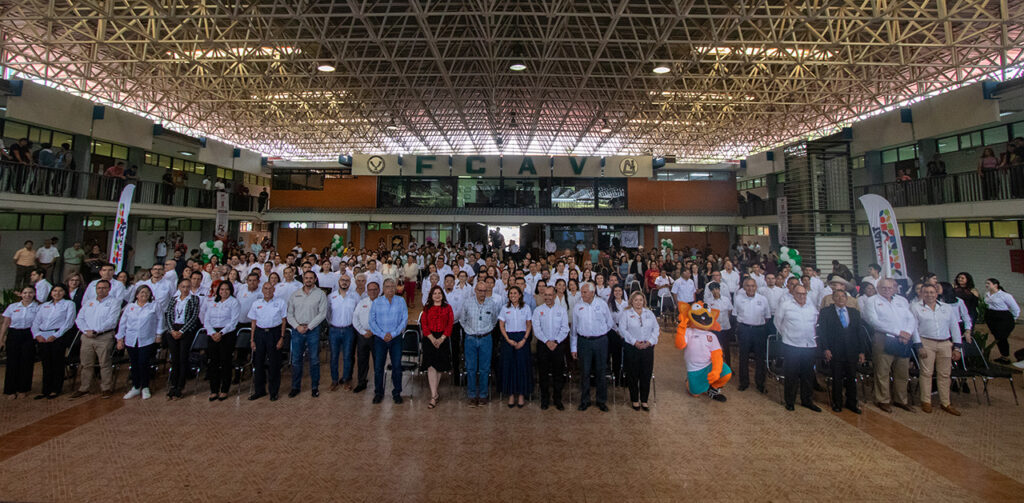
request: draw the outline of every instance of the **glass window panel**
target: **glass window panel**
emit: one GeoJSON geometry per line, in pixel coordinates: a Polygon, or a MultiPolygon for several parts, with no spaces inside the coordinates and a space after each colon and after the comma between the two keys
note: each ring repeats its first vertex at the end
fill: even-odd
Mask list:
{"type": "Polygon", "coordinates": [[[895,148],[890,150],[884,151],[882,153],[882,163],[894,163],[898,161],[898,152],[895,148]]]}
{"type": "Polygon", "coordinates": [[[174,158],[173,161],[173,169],[177,170],[182,171],[184,170],[185,162],[184,160],[176,158],[174,158]]]}
{"type": "Polygon", "coordinates": [[[52,231],[59,231],[63,230],[65,226],[64,222],[66,218],[62,215],[43,215],[43,222],[42,226],[43,230],[52,231]]]}
{"type": "Polygon", "coordinates": [[[52,143],[54,147],[59,147],[63,144],[66,143],[73,146],[73,137],[72,135],[61,132],[54,131],[52,137],[52,143]]]}
{"type": "Polygon", "coordinates": [[[10,121],[5,121],[3,134],[5,138],[17,140],[28,137],[29,129],[27,125],[21,123],[10,121]]]}
{"type": "Polygon", "coordinates": [[[166,230],[167,224],[167,219],[153,219],[153,231],[161,231],[166,230]]]}
{"type": "Polygon", "coordinates": [[[963,149],[971,148],[974,146],[971,142],[971,134],[963,134],[959,136],[960,142],[960,148],[963,149]]]}
{"type": "Polygon", "coordinates": [[[152,230],[153,223],[151,218],[140,218],[138,226],[139,231],[148,231],[152,230]]]}
{"type": "Polygon", "coordinates": [[[983,131],[984,145],[992,145],[1006,142],[1009,140],[1008,135],[1008,128],[1005,126],[1001,126],[992,128],[983,131]]]}
{"type": "Polygon", "coordinates": [[[144,163],[148,165],[155,166],[157,165],[158,156],[150,152],[146,152],[144,156],[144,163]]]}
{"type": "Polygon", "coordinates": [[[595,203],[594,191],[595,187],[594,180],[590,179],[552,179],[551,192],[551,208],[595,208],[595,203]]]}
{"type": "Polygon", "coordinates": [[[626,179],[613,179],[611,180],[598,180],[597,184],[598,188],[598,207],[604,209],[622,209],[626,207],[626,179]]]}
{"type": "Polygon", "coordinates": [[[1020,137],[1024,136],[1024,121],[1020,121],[1022,122],[1017,122],[1012,125],[1013,133],[1013,137],[1020,137]]]}
{"type": "Polygon", "coordinates": [[[921,222],[910,222],[905,224],[904,235],[910,237],[919,237],[923,235],[922,226],[921,222]]]}
{"type": "Polygon", "coordinates": [[[991,237],[991,226],[989,221],[978,222],[979,234],[980,237],[991,237]]]}
{"type": "Polygon", "coordinates": [[[525,178],[507,178],[503,181],[505,195],[509,198],[508,205],[512,207],[525,208],[536,208],[540,207],[541,195],[541,180],[525,178]]]}
{"type": "Polygon", "coordinates": [[[977,131],[969,133],[971,140],[972,146],[977,147],[982,145],[982,135],[981,131],[977,131]]]}
{"type": "Polygon", "coordinates": [[[1019,223],[1016,221],[992,221],[992,236],[1000,238],[1015,238],[1019,237],[1019,223]]]}
{"type": "Polygon", "coordinates": [[[0,230],[4,230],[8,231],[13,230],[17,230],[18,222],[18,214],[12,213],[0,213],[0,230]]]}
{"type": "Polygon", "coordinates": [[[454,180],[450,178],[441,178],[437,179],[425,178],[408,178],[408,194],[404,205],[412,207],[431,207],[435,208],[446,207],[451,207],[454,194],[454,180]]]}
{"type": "Polygon", "coordinates": [[[99,155],[111,157],[111,144],[105,142],[95,141],[93,143],[93,153],[99,155]]]}
{"type": "Polygon", "coordinates": [[[378,207],[386,208],[393,207],[402,207],[406,198],[406,194],[405,179],[400,177],[378,177],[378,207]]]}
{"type": "Polygon", "coordinates": [[[48,131],[42,130],[39,128],[31,127],[29,131],[28,138],[33,144],[37,144],[45,141],[49,141],[49,136],[48,131]]]}
{"type": "Polygon", "coordinates": [[[118,159],[128,159],[128,150],[125,146],[113,144],[111,150],[111,157],[118,159]]]}
{"type": "Polygon", "coordinates": [[[916,158],[916,146],[912,145],[910,146],[906,146],[899,148],[898,155],[899,160],[907,160],[916,158]]]}
{"type": "Polygon", "coordinates": [[[202,222],[199,220],[191,220],[191,230],[194,231],[201,231],[202,229],[202,222]]]}
{"type": "Polygon", "coordinates": [[[977,237],[979,234],[979,227],[978,222],[968,222],[967,225],[967,235],[971,237],[977,237]]]}
{"type": "Polygon", "coordinates": [[[457,207],[491,207],[502,206],[502,198],[500,188],[500,179],[494,178],[458,178],[457,203],[457,207]]]}
{"type": "Polygon", "coordinates": [[[19,220],[19,230],[41,230],[42,226],[42,215],[21,214],[19,220]]]}
{"type": "Polygon", "coordinates": [[[937,151],[940,153],[948,153],[957,151],[959,149],[958,142],[958,138],[955,136],[937,140],[937,151]]]}

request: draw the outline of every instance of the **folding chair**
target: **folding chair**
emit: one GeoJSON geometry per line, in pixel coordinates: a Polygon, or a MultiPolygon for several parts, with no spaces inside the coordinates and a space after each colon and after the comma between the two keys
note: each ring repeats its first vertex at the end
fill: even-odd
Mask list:
{"type": "MultiPolygon", "coordinates": [[[[412,376],[409,381],[409,395],[411,399],[414,396],[412,388],[415,376],[419,375],[419,370],[421,362],[421,350],[419,332],[418,326],[409,325],[403,334],[400,364],[403,377],[403,389],[406,389],[404,375],[409,372],[412,376]]],[[[384,380],[384,388],[386,389],[390,373],[393,367],[393,362],[389,361],[385,367],[384,380]]]]}
{"type": "Polygon", "coordinates": [[[977,375],[968,369],[966,361],[966,347],[968,343],[964,343],[961,352],[961,358],[952,362],[951,377],[953,384],[965,384],[969,378],[973,383],[977,402],[980,406],[980,397],[977,392],[977,375]]]}
{"type": "MultiPolygon", "coordinates": [[[[252,333],[251,327],[238,329],[236,333],[236,338],[235,350],[250,350],[251,345],[252,333]]],[[[245,367],[251,367],[253,360],[251,351],[249,351],[249,356],[247,361],[243,361],[236,359],[234,362],[234,370],[239,376],[239,385],[244,376],[245,367]]],[[[241,386],[236,385],[237,393],[241,395],[241,386]]]]}
{"type": "Polygon", "coordinates": [[[197,391],[200,379],[199,377],[202,370],[205,366],[205,352],[208,346],[209,338],[204,328],[200,329],[193,340],[189,353],[189,368],[191,376],[195,379],[195,389],[193,389],[193,394],[197,391]]]}
{"type": "MultiPolygon", "coordinates": [[[[112,391],[116,390],[117,375],[119,367],[126,364],[130,365],[130,361],[126,349],[117,349],[116,341],[112,348],[111,355],[111,360],[112,376],[111,380],[113,389],[112,391]]],[[[127,378],[130,380],[130,371],[127,378]]]]}
{"type": "Polygon", "coordinates": [[[80,368],[80,351],[81,331],[76,330],[75,334],[65,353],[65,379],[71,379],[71,388],[76,390],[75,386],[80,368]]]}
{"type": "Polygon", "coordinates": [[[783,372],[784,358],[782,354],[782,343],[780,334],[772,334],[767,338],[766,347],[766,372],[768,377],[774,379],[778,385],[779,399],[780,403],[784,403],[783,387],[785,379],[783,372]]]}
{"type": "Polygon", "coordinates": [[[874,370],[873,361],[873,341],[869,330],[862,324],[861,329],[862,336],[868,349],[865,353],[865,362],[857,366],[857,380],[860,385],[860,391],[859,395],[860,401],[868,402],[871,401],[868,397],[866,389],[867,387],[865,383],[873,385],[874,370]]]}
{"type": "Polygon", "coordinates": [[[988,382],[992,380],[1003,379],[1007,379],[1009,383],[1014,397],[1015,402],[1019,407],[1019,401],[1015,389],[1013,378],[1014,371],[1001,366],[990,366],[976,339],[972,339],[971,343],[966,343],[962,345],[965,353],[965,362],[968,370],[974,375],[981,378],[983,383],[983,388],[988,404],[991,405],[990,395],[988,389],[988,382]]]}

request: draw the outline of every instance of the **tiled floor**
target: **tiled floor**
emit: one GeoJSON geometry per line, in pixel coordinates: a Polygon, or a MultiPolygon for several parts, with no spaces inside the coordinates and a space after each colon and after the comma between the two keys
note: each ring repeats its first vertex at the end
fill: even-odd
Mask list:
{"type": "Polygon", "coordinates": [[[665,332],[656,353],[657,401],[650,413],[634,412],[621,397],[610,413],[542,410],[535,403],[513,411],[494,401],[487,408],[468,408],[455,388],[445,387],[437,410],[426,408],[425,375],[416,379],[414,398],[401,405],[370,405],[371,395],[325,391],[315,400],[306,392],[291,400],[247,402],[248,379],[241,397],[210,404],[205,393],[168,403],[159,392],[149,401],[89,398],[72,401],[0,401],[0,499],[12,501],[463,501],[682,501],[842,500],[847,501],[1008,501],[1024,496],[1024,465],[1019,461],[1024,443],[1024,408],[1015,406],[1006,382],[992,384],[992,406],[976,403],[974,395],[952,395],[963,417],[898,411],[888,415],[866,405],[864,415],[784,411],[775,393],[737,392],[735,381],[727,386],[728,404],[690,397],[682,390],[682,354],[672,346],[671,336],[665,332]]]}

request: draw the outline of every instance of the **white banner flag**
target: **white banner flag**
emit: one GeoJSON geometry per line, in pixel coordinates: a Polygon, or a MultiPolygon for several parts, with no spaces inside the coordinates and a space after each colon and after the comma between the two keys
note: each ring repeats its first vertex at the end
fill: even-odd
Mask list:
{"type": "Polygon", "coordinates": [[[216,215],[214,235],[218,238],[226,238],[228,234],[228,194],[224,191],[218,191],[216,195],[216,215]]]}
{"type": "Polygon", "coordinates": [[[620,235],[620,244],[622,248],[637,248],[639,244],[639,236],[638,231],[627,231],[623,230],[620,235]]]}
{"type": "Polygon", "coordinates": [[[786,196],[777,197],[778,236],[778,239],[780,246],[788,246],[788,232],[789,228],[788,221],[788,202],[786,196]]]}
{"type": "Polygon", "coordinates": [[[866,211],[871,236],[874,244],[877,263],[881,266],[881,276],[894,279],[905,288],[909,285],[909,272],[907,268],[898,226],[895,215],[890,203],[883,197],[873,194],[866,194],[858,198],[866,211]]]}
{"type": "Polygon", "coordinates": [[[125,248],[128,226],[128,220],[135,187],[135,183],[125,185],[122,191],[115,214],[115,224],[112,235],[112,240],[110,250],[110,262],[115,266],[115,274],[119,273],[122,269],[125,256],[125,248]]]}

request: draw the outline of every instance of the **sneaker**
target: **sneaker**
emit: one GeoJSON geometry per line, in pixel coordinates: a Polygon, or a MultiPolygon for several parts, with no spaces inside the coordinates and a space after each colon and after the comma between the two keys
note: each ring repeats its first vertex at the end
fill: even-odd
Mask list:
{"type": "Polygon", "coordinates": [[[137,388],[131,388],[131,390],[122,397],[126,400],[134,398],[140,395],[141,394],[141,390],[137,388]]]}
{"type": "Polygon", "coordinates": [[[141,390],[141,394],[142,400],[147,400],[151,398],[151,393],[149,388],[147,387],[148,388],[144,388],[141,390]]]}
{"type": "Polygon", "coordinates": [[[1014,362],[1012,365],[1015,367],[1019,369],[1024,369],[1024,360],[1022,360],[1020,361],[1014,362]]]}

